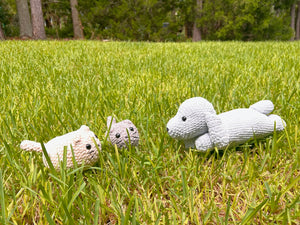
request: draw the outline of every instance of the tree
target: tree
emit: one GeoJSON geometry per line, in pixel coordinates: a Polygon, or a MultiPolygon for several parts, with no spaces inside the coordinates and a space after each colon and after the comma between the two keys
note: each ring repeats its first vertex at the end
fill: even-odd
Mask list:
{"type": "Polygon", "coordinates": [[[31,38],[32,36],[32,27],[30,17],[28,4],[27,0],[16,0],[17,9],[19,22],[20,32],[20,37],[23,38],[31,38]]]}
{"type": "Polygon", "coordinates": [[[84,37],[82,26],[79,16],[79,14],[77,8],[78,4],[77,0],[70,0],[71,9],[72,17],[73,26],[74,36],[75,39],[83,39],[84,37]]]}
{"type": "Polygon", "coordinates": [[[41,0],[30,0],[31,14],[32,22],[33,38],[36,39],[46,39],[46,37],[44,25],[44,21],[42,9],[41,0]]]}
{"type": "Polygon", "coordinates": [[[2,1],[0,1],[0,40],[4,40],[5,38],[4,31],[2,27],[3,25],[4,27],[7,22],[8,22],[7,17],[8,17],[7,14],[7,7],[6,2],[2,1]]]}
{"type": "Polygon", "coordinates": [[[289,29],[288,33],[290,33],[290,39],[291,41],[295,40],[296,28],[295,24],[296,18],[296,8],[297,4],[296,3],[300,0],[273,0],[274,2],[274,7],[277,12],[279,12],[280,15],[282,15],[286,14],[286,18],[289,20],[285,20],[284,16],[283,18],[282,16],[282,22],[287,25],[288,24],[290,29],[289,29]]]}
{"type": "MultiPolygon", "coordinates": [[[[291,21],[290,25],[293,30],[295,30],[295,17],[296,13],[295,15],[296,9],[296,5],[294,2],[291,7],[291,21]]],[[[291,36],[291,41],[293,41],[295,36],[294,37],[294,33],[292,37],[291,36]]]]}
{"type": "MultiPolygon", "coordinates": [[[[189,39],[198,40],[241,40],[245,41],[266,40],[289,40],[294,33],[296,39],[299,32],[299,0],[204,0],[109,0],[46,0],[30,0],[34,15],[36,2],[43,3],[40,13],[41,28],[45,29],[47,36],[59,38],[83,38],[83,26],[85,38],[108,38],[121,40],[152,41],[172,41],[189,39]],[[292,4],[295,4],[295,13],[291,16],[292,4]]],[[[2,29],[6,37],[17,36],[19,31],[16,16],[16,2],[26,2],[26,0],[0,0],[0,7],[4,5],[4,10],[0,11],[0,20],[2,24],[2,29]]]]}
{"type": "Polygon", "coordinates": [[[2,25],[0,20],[0,40],[4,40],[5,38],[4,33],[2,29],[2,25]]]}
{"type": "Polygon", "coordinates": [[[298,4],[297,7],[298,7],[297,11],[297,15],[296,30],[296,36],[295,38],[296,40],[300,40],[300,0],[298,0],[298,4]]]}
{"type": "Polygon", "coordinates": [[[195,15],[196,13],[195,20],[193,26],[193,36],[192,40],[195,42],[196,41],[201,41],[202,37],[201,35],[201,31],[199,27],[198,28],[197,20],[200,16],[200,14],[202,10],[202,8],[203,0],[197,0],[196,3],[196,11],[195,15]]]}

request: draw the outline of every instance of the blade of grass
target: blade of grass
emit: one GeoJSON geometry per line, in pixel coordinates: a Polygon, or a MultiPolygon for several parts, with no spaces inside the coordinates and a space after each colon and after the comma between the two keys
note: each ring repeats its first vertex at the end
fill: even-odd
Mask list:
{"type": "Polygon", "coordinates": [[[78,189],[73,195],[72,198],[69,203],[67,209],[70,210],[71,206],[74,202],[75,200],[85,187],[86,185],[85,181],[84,183],[82,183],[80,187],[78,189]]]}
{"type": "Polygon", "coordinates": [[[45,206],[43,207],[44,209],[44,213],[49,224],[52,225],[56,225],[54,221],[48,212],[45,206]]]}
{"type": "Polygon", "coordinates": [[[94,225],[100,224],[99,217],[100,203],[100,199],[98,198],[97,197],[95,205],[94,220],[94,225]]]}
{"type": "Polygon", "coordinates": [[[300,181],[300,175],[294,179],[284,190],[279,193],[275,201],[275,203],[277,206],[281,197],[282,196],[293,187],[296,186],[294,185],[300,181]]]}
{"type": "Polygon", "coordinates": [[[73,219],[68,209],[67,208],[66,203],[65,205],[65,200],[60,197],[60,201],[66,216],[66,220],[69,221],[68,224],[75,224],[73,219]]]}
{"type": "MultiPolygon", "coordinates": [[[[124,225],[128,225],[130,220],[130,216],[133,206],[133,205],[135,201],[135,195],[133,195],[130,199],[129,203],[126,210],[125,216],[123,222],[124,225]]],[[[132,217],[136,216],[135,215],[134,211],[132,214],[132,217]]]]}
{"type": "Polygon", "coordinates": [[[44,144],[43,142],[40,142],[42,147],[43,156],[44,156],[49,167],[52,174],[57,175],[57,172],[53,165],[51,160],[48,154],[44,144]]]}
{"type": "Polygon", "coordinates": [[[250,220],[252,220],[258,211],[262,209],[262,208],[268,201],[268,199],[265,199],[263,202],[256,207],[254,208],[249,208],[242,220],[241,225],[247,224],[250,220]]]}
{"type": "Polygon", "coordinates": [[[2,174],[2,170],[0,167],[0,198],[1,214],[1,218],[2,224],[6,224],[6,211],[5,200],[4,189],[3,178],[2,174]]]}
{"type": "Polygon", "coordinates": [[[230,205],[231,200],[230,199],[227,201],[227,205],[225,217],[225,225],[229,224],[228,223],[229,215],[231,204],[230,205]]]}

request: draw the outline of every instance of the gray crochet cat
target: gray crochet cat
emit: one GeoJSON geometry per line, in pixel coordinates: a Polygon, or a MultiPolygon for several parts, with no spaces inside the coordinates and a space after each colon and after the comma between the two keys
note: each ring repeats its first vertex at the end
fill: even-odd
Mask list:
{"type": "Polygon", "coordinates": [[[120,122],[116,123],[116,120],[110,116],[107,119],[107,128],[109,129],[109,133],[108,136],[110,140],[112,145],[117,145],[118,148],[126,148],[129,143],[129,139],[132,146],[138,146],[139,140],[139,135],[138,130],[134,124],[129,120],[124,120],[120,122]]]}

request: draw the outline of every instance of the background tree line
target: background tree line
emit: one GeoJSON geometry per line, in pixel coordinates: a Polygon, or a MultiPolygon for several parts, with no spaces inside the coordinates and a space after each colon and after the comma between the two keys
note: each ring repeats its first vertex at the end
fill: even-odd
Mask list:
{"type": "Polygon", "coordinates": [[[191,40],[195,41],[206,40],[241,40],[246,41],[269,40],[300,40],[300,0],[88,0],[0,0],[0,39],[15,37],[35,39],[58,38],[135,40],[136,41],[182,41],[191,40]]]}

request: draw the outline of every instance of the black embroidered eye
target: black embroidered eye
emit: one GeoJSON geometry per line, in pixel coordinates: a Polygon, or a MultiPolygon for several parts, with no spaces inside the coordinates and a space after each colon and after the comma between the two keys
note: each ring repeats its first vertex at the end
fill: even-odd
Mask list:
{"type": "Polygon", "coordinates": [[[184,115],[182,118],[182,121],[186,121],[187,119],[184,115]]]}
{"type": "Polygon", "coordinates": [[[133,127],[129,127],[130,132],[131,131],[134,131],[134,128],[133,127]]]}
{"type": "Polygon", "coordinates": [[[120,136],[120,134],[118,132],[115,136],[117,137],[115,138],[119,138],[120,136]]]}
{"type": "Polygon", "coordinates": [[[92,146],[90,144],[86,144],[86,149],[90,150],[92,146]]]}

